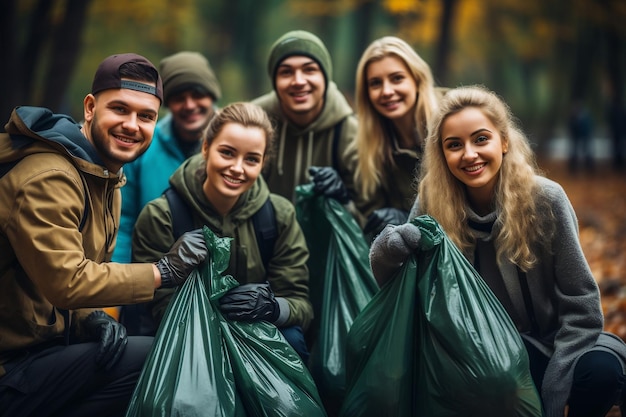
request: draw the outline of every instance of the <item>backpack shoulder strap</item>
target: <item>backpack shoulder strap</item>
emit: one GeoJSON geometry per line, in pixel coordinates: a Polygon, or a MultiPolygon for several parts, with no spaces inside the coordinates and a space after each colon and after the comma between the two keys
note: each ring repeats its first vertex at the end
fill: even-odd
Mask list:
{"type": "MultiPolygon", "coordinates": [[[[273,253],[274,246],[278,235],[274,208],[269,196],[263,205],[252,217],[257,242],[261,255],[263,263],[266,268],[273,253]]],[[[170,207],[172,217],[174,237],[177,239],[184,233],[193,229],[192,217],[190,208],[182,199],[179,193],[174,189],[169,187],[164,193],[170,207]]]]}
{"type": "Polygon", "coordinates": [[[272,258],[275,243],[278,236],[275,211],[270,199],[269,196],[263,205],[252,217],[257,242],[261,255],[264,267],[267,269],[271,256],[272,258]]]}
{"type": "Polygon", "coordinates": [[[184,233],[193,229],[192,214],[190,208],[175,189],[169,186],[163,193],[169,204],[172,217],[172,223],[174,238],[177,239],[184,233]]]}
{"type": "Polygon", "coordinates": [[[341,129],[345,119],[343,119],[337,123],[334,128],[332,143],[332,166],[335,170],[339,171],[339,157],[338,153],[341,129]]]}

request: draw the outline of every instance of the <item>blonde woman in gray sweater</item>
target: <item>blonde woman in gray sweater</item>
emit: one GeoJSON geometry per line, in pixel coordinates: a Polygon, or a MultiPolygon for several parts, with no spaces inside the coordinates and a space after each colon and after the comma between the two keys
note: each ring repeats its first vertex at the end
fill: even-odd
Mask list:
{"type": "MultiPolygon", "coordinates": [[[[612,406],[621,402],[626,346],[617,336],[604,332],[599,290],[579,243],[577,218],[568,198],[560,185],[538,174],[535,159],[526,137],[516,125],[509,108],[496,94],[480,86],[452,89],[445,95],[435,116],[426,142],[418,193],[409,218],[426,213],[435,218],[480,274],[504,307],[520,332],[529,354],[531,372],[547,417],[563,417],[567,408],[569,417],[605,416],[612,406]]],[[[379,283],[384,285],[412,252],[418,250],[420,237],[418,228],[408,223],[400,226],[387,226],[372,244],[370,255],[371,266],[379,283]]]]}

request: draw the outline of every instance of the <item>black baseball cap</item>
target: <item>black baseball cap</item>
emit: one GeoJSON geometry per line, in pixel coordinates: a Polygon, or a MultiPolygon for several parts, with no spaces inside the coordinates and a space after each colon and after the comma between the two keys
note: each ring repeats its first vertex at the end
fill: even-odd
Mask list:
{"type": "Polygon", "coordinates": [[[125,53],[112,55],[104,59],[98,67],[94,76],[91,93],[94,94],[107,89],[117,89],[124,88],[147,93],[154,95],[159,98],[163,103],[163,89],[161,76],[155,66],[146,58],[140,55],[133,53],[125,53]],[[152,68],[157,75],[156,87],[139,81],[129,80],[122,80],[119,72],[120,66],[126,63],[134,63],[139,64],[148,68],[152,68]]]}

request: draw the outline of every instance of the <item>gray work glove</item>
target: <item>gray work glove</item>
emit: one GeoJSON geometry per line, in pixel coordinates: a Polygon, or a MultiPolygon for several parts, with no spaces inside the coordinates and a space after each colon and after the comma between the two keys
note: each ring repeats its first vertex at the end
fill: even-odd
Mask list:
{"type": "Polygon", "coordinates": [[[280,315],[280,307],[268,282],[263,283],[255,283],[243,284],[228,291],[220,300],[220,309],[227,319],[241,321],[255,321],[264,320],[272,323],[276,322],[280,315]]]}
{"type": "Polygon", "coordinates": [[[321,167],[313,166],[309,168],[309,174],[311,175],[315,192],[323,195],[329,198],[335,199],[342,204],[347,204],[349,201],[349,194],[341,178],[336,170],[331,167],[321,167]]]}
{"type": "Polygon", "coordinates": [[[408,212],[398,209],[390,207],[385,207],[373,211],[368,217],[363,230],[363,234],[376,236],[387,224],[395,225],[400,225],[406,223],[408,219],[408,212]]]}
{"type": "Polygon", "coordinates": [[[124,351],[128,341],[126,329],[125,327],[103,311],[95,311],[88,315],[83,324],[89,341],[99,342],[99,345],[95,360],[96,364],[100,367],[108,371],[116,364],[121,357],[124,351]]]}
{"type": "Polygon", "coordinates": [[[371,246],[369,255],[371,268],[374,275],[380,286],[389,281],[395,272],[403,265],[407,258],[419,248],[421,233],[418,227],[410,223],[405,223],[397,226],[391,225],[386,226],[373,242],[371,246]]]}
{"type": "Polygon", "coordinates": [[[161,288],[171,288],[182,284],[196,267],[204,261],[208,255],[204,235],[202,229],[198,229],[184,233],[173,245],[168,253],[155,263],[161,274],[161,288]]]}

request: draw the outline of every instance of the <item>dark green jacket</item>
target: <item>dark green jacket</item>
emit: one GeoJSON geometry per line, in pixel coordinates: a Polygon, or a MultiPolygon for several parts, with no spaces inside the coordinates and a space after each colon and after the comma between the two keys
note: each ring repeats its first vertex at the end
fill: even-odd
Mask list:
{"type": "Polygon", "coordinates": [[[392,153],[394,164],[386,165],[383,169],[382,183],[378,188],[373,197],[368,200],[363,199],[359,195],[355,200],[356,206],[366,219],[374,210],[381,208],[391,207],[409,212],[416,197],[418,178],[421,160],[421,150],[417,149],[400,149],[394,142],[392,153]]]}
{"type": "MultiPolygon", "coordinates": [[[[243,194],[231,212],[223,217],[217,213],[202,191],[202,185],[206,177],[205,163],[202,155],[198,154],[186,160],[170,179],[170,183],[180,194],[185,202],[192,208],[194,229],[207,225],[218,237],[232,237],[230,263],[225,273],[230,274],[241,283],[269,282],[281,306],[280,326],[300,325],[305,331],[313,317],[313,311],[308,296],[308,284],[309,274],[306,264],[309,255],[304,236],[295,216],[295,207],[287,199],[270,193],[261,176],[249,191],[243,194]],[[252,217],[263,205],[269,195],[275,209],[278,237],[266,272],[257,243],[252,217]],[[288,309],[283,308],[284,303],[288,303],[288,309]],[[288,311],[288,317],[282,317],[288,311]]],[[[171,212],[166,198],[162,196],[148,203],[139,215],[133,235],[133,262],[155,261],[168,251],[175,240],[172,228],[171,212]]],[[[159,321],[162,317],[173,290],[159,289],[150,305],[153,316],[159,321]]]]}

